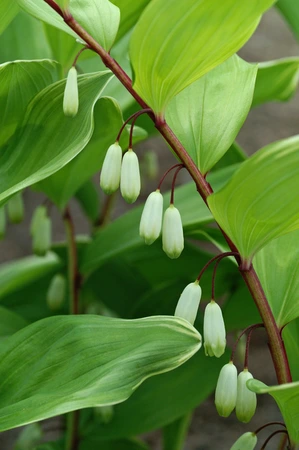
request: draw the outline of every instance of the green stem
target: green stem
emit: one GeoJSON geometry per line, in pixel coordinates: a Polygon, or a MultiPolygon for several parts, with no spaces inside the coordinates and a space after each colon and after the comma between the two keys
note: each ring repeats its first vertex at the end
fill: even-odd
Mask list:
{"type": "MultiPolygon", "coordinates": [[[[79,314],[79,298],[80,278],[78,270],[78,260],[74,226],[70,212],[68,208],[66,208],[63,219],[64,219],[65,229],[67,241],[68,257],[68,270],[69,292],[69,308],[70,314],[79,314]]],[[[79,411],[74,411],[67,414],[66,443],[65,450],[78,450],[79,446],[79,411]]]]}
{"type": "MultiPolygon", "coordinates": [[[[270,307],[254,269],[250,267],[245,270],[241,267],[241,273],[250,291],[259,311],[268,334],[269,344],[274,365],[277,375],[277,379],[280,384],[290,382],[291,376],[287,357],[283,342],[270,307]]],[[[43,0],[58,12],[71,29],[77,33],[85,42],[88,46],[100,56],[103,62],[114,74],[143,109],[150,109],[146,103],[133,88],[131,79],[107,51],[106,52],[68,12],[59,11],[54,0],[43,0]]],[[[175,153],[188,170],[196,185],[198,191],[206,204],[208,196],[212,194],[213,190],[188,153],[182,144],[164,120],[164,118],[158,117],[153,112],[148,112],[149,117],[153,120],[157,129],[169,144],[175,153]]],[[[237,251],[236,247],[224,232],[223,233],[232,251],[237,251]]]]}

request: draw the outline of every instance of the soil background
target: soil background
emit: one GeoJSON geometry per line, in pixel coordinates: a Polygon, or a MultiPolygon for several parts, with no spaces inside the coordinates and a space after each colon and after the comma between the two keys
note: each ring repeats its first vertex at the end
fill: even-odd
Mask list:
{"type": "MultiPolygon", "coordinates": [[[[239,424],[234,415],[226,419],[218,417],[214,405],[214,401],[212,397],[207,400],[195,411],[184,450],[227,450],[242,432],[254,430],[266,421],[281,420],[280,414],[272,398],[265,396],[260,396],[258,400],[258,410],[250,425],[239,424]]],[[[250,113],[245,124],[238,137],[238,143],[250,154],[267,144],[273,141],[297,134],[299,130],[299,95],[287,103],[272,103],[253,109],[250,113]]],[[[288,27],[275,9],[265,14],[257,31],[239,54],[246,60],[250,62],[264,61],[291,56],[298,56],[299,46],[288,27]]],[[[28,234],[28,229],[33,210],[44,197],[27,189],[25,194],[26,210],[26,219],[21,225],[10,227],[5,240],[1,243],[0,262],[12,260],[31,253],[31,245],[28,234]]],[[[252,351],[250,356],[251,370],[257,378],[262,380],[268,384],[275,384],[276,380],[268,350],[266,340],[261,337],[263,333],[257,333],[253,340],[252,351]]],[[[171,165],[174,158],[160,138],[155,138],[141,145],[143,151],[154,149],[158,154],[161,173],[171,165]]],[[[80,234],[88,231],[88,225],[77,206],[74,202],[72,206],[72,211],[76,225],[76,232],[80,234]]],[[[0,450],[12,450],[18,430],[0,434],[0,450]]],[[[55,240],[64,239],[64,231],[62,221],[58,214],[53,211],[54,235],[55,240]]],[[[47,439],[52,440],[57,434],[60,427],[59,420],[46,421],[45,427],[47,439]]],[[[161,437],[159,433],[154,433],[145,437],[153,450],[162,450],[161,437]]],[[[126,207],[121,199],[116,210],[116,214],[122,213],[126,207]]],[[[268,450],[277,449],[279,439],[274,440],[267,446],[268,450]]],[[[143,198],[156,184],[144,187],[143,198]]],[[[185,181],[183,176],[180,181],[185,181]]]]}

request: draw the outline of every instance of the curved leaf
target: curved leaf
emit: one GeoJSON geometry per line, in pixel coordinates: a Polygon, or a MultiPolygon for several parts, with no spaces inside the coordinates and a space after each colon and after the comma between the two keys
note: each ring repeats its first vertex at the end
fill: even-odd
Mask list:
{"type": "Polygon", "coordinates": [[[134,87],[146,102],[153,108],[155,112],[163,114],[166,105],[180,91],[234,54],[249,38],[254,31],[263,12],[273,4],[274,0],[227,0],[223,3],[216,0],[186,0],[182,3],[171,0],[153,0],[145,10],[135,28],[132,35],[130,53],[135,76],[134,87]]]}
{"type": "Polygon", "coordinates": [[[84,148],[91,138],[93,130],[93,109],[104,88],[111,77],[111,73],[108,71],[92,74],[83,75],[78,77],[80,103],[78,115],[74,118],[65,117],[62,108],[65,80],[60,81],[46,88],[35,97],[29,106],[21,129],[2,152],[2,163],[0,169],[0,202],[14,193],[47,177],[60,169],[72,159],[84,148]]]}
{"type": "Polygon", "coordinates": [[[258,69],[253,101],[253,106],[272,101],[287,101],[294,95],[298,87],[299,75],[299,58],[294,57],[292,58],[287,58],[261,63],[258,64],[258,69]]]}
{"type": "Polygon", "coordinates": [[[4,349],[0,353],[1,364],[0,369],[0,427],[1,431],[81,408],[119,403],[127,399],[140,384],[148,377],[174,369],[189,359],[201,347],[201,336],[187,321],[173,317],[159,316],[131,321],[95,316],[58,316],[36,322],[8,338],[4,349]],[[21,373],[23,382],[19,382],[21,373]]]}
{"type": "Polygon", "coordinates": [[[15,1],[7,0],[1,0],[0,9],[0,14],[1,18],[0,25],[0,35],[10,23],[16,15],[18,12],[18,5],[15,1]]]}
{"type": "Polygon", "coordinates": [[[231,146],[247,115],[251,105],[257,70],[257,66],[247,63],[235,55],[208,73],[203,77],[190,85],[175,97],[170,103],[166,110],[166,120],[203,174],[205,174],[212,168],[231,146]]]}
{"type": "Polygon", "coordinates": [[[289,24],[290,27],[294,33],[297,39],[299,40],[299,3],[293,0],[279,0],[276,5],[277,7],[284,17],[289,24]]]}
{"type": "Polygon", "coordinates": [[[278,405],[284,419],[288,432],[290,438],[292,442],[299,443],[298,411],[299,397],[299,382],[289,383],[270,387],[259,381],[254,379],[247,381],[247,385],[249,389],[258,394],[262,394],[267,393],[271,395],[275,400],[278,405]]]}
{"type": "Polygon", "coordinates": [[[30,284],[48,274],[53,273],[61,268],[62,262],[55,253],[50,252],[44,257],[31,256],[21,259],[0,265],[0,300],[13,292],[30,284]]]}
{"type": "Polygon", "coordinates": [[[24,116],[29,102],[43,89],[54,82],[57,78],[58,63],[50,60],[41,60],[39,61],[24,61],[8,62],[0,65],[0,108],[1,112],[0,119],[0,148],[12,137],[24,116]]]}
{"type": "Polygon", "coordinates": [[[298,190],[299,162],[299,135],[291,138],[271,144],[260,150],[241,165],[240,169],[236,172],[228,184],[220,191],[208,197],[208,203],[216,220],[235,244],[243,258],[250,262],[255,253],[273,239],[294,230],[299,229],[298,190]]]}
{"type": "Polygon", "coordinates": [[[299,381],[299,367],[298,363],[299,347],[299,318],[293,321],[283,328],[283,338],[287,353],[287,355],[291,371],[293,381],[299,381]]]}
{"type": "Polygon", "coordinates": [[[13,334],[28,325],[28,322],[19,315],[11,311],[7,308],[0,306],[0,344],[2,344],[2,340],[13,334]]]}
{"type": "Polygon", "coordinates": [[[278,326],[281,327],[299,316],[299,300],[298,296],[299,286],[299,247],[298,249],[299,230],[280,237],[267,244],[254,258],[254,265],[272,310],[278,326]]]}
{"type": "Polygon", "coordinates": [[[117,36],[117,40],[121,39],[136,23],[141,13],[150,1],[151,0],[140,0],[132,2],[132,0],[112,0],[110,1],[120,9],[121,19],[119,28],[117,36]]]}

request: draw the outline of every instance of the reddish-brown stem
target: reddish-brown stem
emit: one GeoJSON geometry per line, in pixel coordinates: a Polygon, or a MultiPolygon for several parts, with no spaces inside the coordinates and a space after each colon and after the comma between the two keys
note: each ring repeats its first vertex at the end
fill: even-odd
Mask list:
{"type": "Polygon", "coordinates": [[[215,256],[208,261],[201,270],[197,278],[198,283],[199,282],[203,274],[212,263],[217,260],[221,260],[226,257],[231,256],[235,256],[237,260],[238,258],[239,260],[239,254],[235,252],[226,252],[215,256]]]}
{"type": "Polygon", "coordinates": [[[272,421],[274,422],[270,422],[265,424],[257,429],[254,433],[257,434],[262,430],[270,426],[274,425],[278,425],[286,427],[284,426],[286,425],[282,422],[276,421],[272,421]]]}
{"type": "Polygon", "coordinates": [[[171,189],[170,204],[174,204],[174,196],[176,180],[179,173],[184,167],[183,165],[180,165],[175,172],[173,177],[171,189]]]}
{"type": "Polygon", "coordinates": [[[242,336],[249,331],[253,331],[254,329],[264,327],[264,324],[262,323],[258,324],[251,325],[245,328],[240,334],[237,339],[235,343],[232,351],[230,360],[233,361],[234,359],[235,353],[239,342],[242,336]]]}
{"type": "MultiPolygon", "coordinates": [[[[252,266],[248,267],[243,264],[240,268],[241,273],[250,291],[260,313],[269,337],[269,345],[279,384],[292,381],[287,357],[283,342],[272,312],[258,278],[252,266]]],[[[59,14],[73,31],[91,48],[100,56],[103,62],[114,74],[143,109],[150,108],[147,104],[133,88],[131,79],[111,56],[110,54],[101,47],[71,15],[68,11],[63,12],[53,0],[43,0],[49,5],[59,14]]],[[[207,199],[213,192],[212,188],[187,152],[182,144],[169,127],[163,118],[149,113],[157,129],[171,147],[190,174],[204,202],[207,204],[207,199]]],[[[237,251],[235,246],[224,232],[224,236],[233,252],[237,251]]],[[[239,257],[237,261],[240,266],[239,257]]]]}
{"type": "Polygon", "coordinates": [[[161,188],[161,186],[164,180],[168,174],[169,172],[178,167],[184,167],[183,164],[178,163],[178,164],[175,165],[170,168],[165,172],[160,181],[157,189],[160,190],[161,188]]]}
{"type": "Polygon", "coordinates": [[[80,50],[77,54],[75,58],[72,66],[75,67],[80,56],[85,50],[90,50],[90,48],[88,45],[84,47],[80,49],[80,50]]]}
{"type": "Polygon", "coordinates": [[[276,435],[281,433],[285,433],[288,437],[288,433],[287,430],[283,429],[282,430],[278,430],[272,433],[265,441],[261,448],[261,450],[264,450],[271,439],[276,435]]]}
{"type": "Polygon", "coordinates": [[[134,113],[125,121],[120,129],[120,130],[117,136],[116,141],[117,142],[119,141],[122,133],[125,127],[130,121],[136,117],[138,117],[143,114],[147,113],[148,114],[152,114],[152,110],[149,108],[148,108],[140,111],[138,111],[134,113]]]}

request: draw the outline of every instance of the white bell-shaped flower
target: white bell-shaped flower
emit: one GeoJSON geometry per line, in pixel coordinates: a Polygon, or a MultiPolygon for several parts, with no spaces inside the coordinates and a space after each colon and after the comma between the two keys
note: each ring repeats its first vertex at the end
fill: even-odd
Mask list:
{"type": "Polygon", "coordinates": [[[140,193],[141,184],[140,175],[139,163],[138,158],[135,152],[130,148],[124,155],[122,164],[121,169],[120,190],[123,197],[128,203],[134,203],[138,197],[140,193]]]}
{"type": "Polygon", "coordinates": [[[204,334],[204,342],[205,354],[208,356],[214,356],[218,357],[222,356],[225,351],[226,345],[226,334],[224,322],[221,309],[217,303],[213,300],[206,306],[204,316],[203,330],[204,334]]]}
{"type": "Polygon", "coordinates": [[[116,192],[119,187],[120,183],[121,170],[122,160],[122,150],[117,141],[109,147],[106,154],[103,164],[101,172],[100,181],[100,185],[103,191],[108,195],[116,192]]]}
{"type": "Polygon", "coordinates": [[[144,238],[146,244],[150,245],[158,238],[161,232],[162,225],[163,207],[163,197],[159,189],[150,194],[147,199],[145,203],[141,218],[139,231],[142,238],[144,238]]]}
{"type": "Polygon", "coordinates": [[[174,315],[183,318],[189,322],[193,325],[195,321],[197,314],[202,292],[197,280],[196,281],[187,285],[183,291],[179,299],[174,315]]]}
{"type": "Polygon", "coordinates": [[[171,203],[170,206],[166,210],[164,214],[162,233],[162,243],[163,249],[169,258],[174,259],[178,258],[182,252],[184,248],[184,238],[182,222],[180,214],[177,208],[171,203]]]}
{"type": "Polygon", "coordinates": [[[257,443],[257,437],[255,433],[251,432],[246,432],[238,438],[238,439],[233,445],[230,449],[231,450],[254,450],[255,447],[257,443]]]}
{"type": "Polygon", "coordinates": [[[246,384],[248,380],[253,379],[252,375],[246,368],[238,375],[237,391],[236,414],[237,418],[242,422],[246,423],[250,421],[254,414],[256,409],[257,401],[256,394],[248,389],[246,384]]]}
{"type": "Polygon", "coordinates": [[[217,383],[215,395],[215,404],[219,415],[223,417],[228,417],[236,406],[237,394],[237,370],[235,366],[231,360],[230,362],[223,366],[220,372],[219,377],[217,383]]]}
{"type": "Polygon", "coordinates": [[[77,83],[77,71],[75,67],[72,67],[68,73],[64,94],[63,103],[63,110],[65,115],[69,117],[73,117],[77,114],[79,106],[78,81],[77,83]]]}
{"type": "Polygon", "coordinates": [[[49,287],[47,292],[47,296],[46,298],[49,309],[54,311],[60,309],[63,305],[65,301],[66,297],[66,288],[67,284],[66,279],[62,274],[56,274],[52,279],[49,287]]]}
{"type": "Polygon", "coordinates": [[[34,253],[39,256],[45,256],[49,250],[51,246],[52,224],[50,218],[47,216],[43,216],[40,220],[38,224],[34,229],[32,236],[32,245],[34,253]]]}

